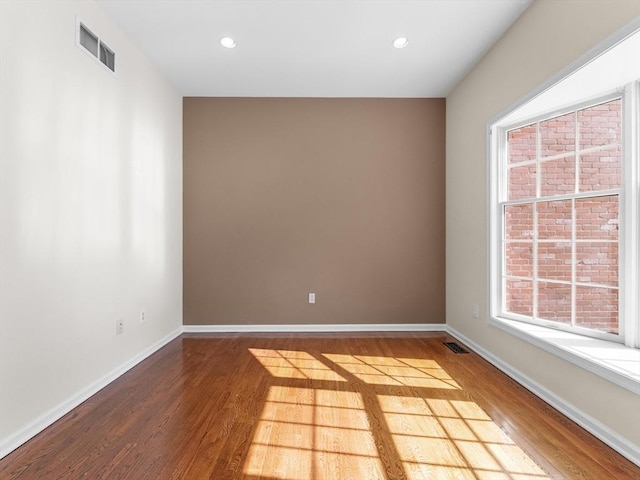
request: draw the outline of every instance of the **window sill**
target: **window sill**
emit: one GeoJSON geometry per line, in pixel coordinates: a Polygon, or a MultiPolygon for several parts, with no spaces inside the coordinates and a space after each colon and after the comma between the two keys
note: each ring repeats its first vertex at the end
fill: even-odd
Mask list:
{"type": "Polygon", "coordinates": [[[640,350],[628,347],[618,343],[583,336],[507,319],[499,318],[491,318],[488,323],[494,326],[561,358],[585,369],[635,393],[640,394],[640,350]]]}

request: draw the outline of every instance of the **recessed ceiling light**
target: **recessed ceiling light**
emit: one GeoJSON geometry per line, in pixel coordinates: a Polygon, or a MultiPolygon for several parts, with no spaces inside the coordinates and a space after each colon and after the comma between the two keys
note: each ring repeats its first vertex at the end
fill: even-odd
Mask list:
{"type": "Polygon", "coordinates": [[[236,44],[234,40],[230,37],[224,37],[220,39],[220,44],[226,48],[232,49],[231,48],[236,48],[236,44]]]}
{"type": "Polygon", "coordinates": [[[408,39],[405,37],[398,37],[400,38],[396,38],[393,42],[393,46],[398,49],[406,47],[408,44],[408,39]]]}

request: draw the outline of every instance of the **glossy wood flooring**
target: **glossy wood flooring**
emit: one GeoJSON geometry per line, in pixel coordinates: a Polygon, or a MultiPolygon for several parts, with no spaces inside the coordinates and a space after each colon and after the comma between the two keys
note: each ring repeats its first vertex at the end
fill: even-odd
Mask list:
{"type": "Polygon", "coordinates": [[[385,480],[450,479],[500,480],[587,479],[599,480],[640,478],[639,469],[473,353],[456,355],[441,344],[452,339],[443,333],[416,334],[315,335],[182,335],[0,462],[0,479],[112,479],[385,480]]]}

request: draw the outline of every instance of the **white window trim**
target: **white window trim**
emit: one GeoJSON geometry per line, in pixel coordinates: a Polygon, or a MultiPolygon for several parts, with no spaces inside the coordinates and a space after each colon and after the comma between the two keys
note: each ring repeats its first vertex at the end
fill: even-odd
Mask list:
{"type": "MultiPolygon", "coordinates": [[[[628,102],[632,99],[628,97],[625,89],[624,93],[620,90],[604,93],[593,98],[582,101],[514,123],[499,125],[491,130],[491,134],[496,140],[496,147],[490,160],[497,171],[491,172],[496,182],[495,185],[502,197],[506,196],[507,183],[505,178],[506,158],[503,141],[508,131],[587,108],[621,98],[624,112],[630,110],[628,102]]],[[[534,316],[533,318],[513,313],[510,313],[503,318],[522,321],[542,326],[585,335],[621,343],[626,336],[631,339],[627,346],[636,346],[635,331],[629,332],[625,330],[624,316],[619,314],[619,335],[585,328],[575,325],[566,325],[534,316]]],[[[618,196],[620,208],[619,217],[623,218],[625,201],[629,195],[624,196],[626,186],[618,188],[556,195],[523,199],[498,201],[490,211],[492,216],[500,215],[497,208],[501,205],[536,204],[540,203],[606,196],[618,196]]],[[[626,263],[625,248],[625,232],[621,229],[617,242],[620,248],[619,259],[619,272],[620,284],[615,287],[579,282],[582,285],[592,286],[600,288],[615,288],[619,293],[619,305],[623,305],[626,299],[621,287],[625,278],[634,278],[633,272],[623,272],[626,263]]],[[[495,221],[494,241],[503,240],[502,222],[495,221]]],[[[628,142],[623,145],[623,165],[630,163],[627,158],[631,154],[626,149],[628,142]]],[[[624,133],[623,139],[630,137],[625,117],[622,123],[624,133]]],[[[499,268],[504,266],[504,258],[496,270],[501,280],[505,277],[504,271],[499,268]]],[[[567,243],[576,241],[573,234],[571,239],[550,240],[554,242],[567,243]]],[[[498,307],[502,312],[493,312],[495,317],[499,317],[505,308],[503,295],[503,304],[498,307]]],[[[535,236],[532,241],[534,245],[541,243],[535,236]]],[[[597,239],[592,242],[607,242],[608,240],[597,239]]],[[[497,294],[502,290],[503,284],[499,284],[497,294]]],[[[579,151],[577,145],[575,152],[566,152],[573,154],[579,151]]],[[[536,254],[534,248],[534,264],[536,261],[536,254]]],[[[500,250],[499,256],[502,257],[504,251],[500,250]]],[[[534,270],[534,280],[538,279],[534,270]]],[[[619,222],[624,226],[626,221],[619,222]]],[[[624,179],[628,175],[625,170],[624,179]]],[[[573,309],[572,316],[576,315],[573,309]]],[[[538,190],[540,186],[538,177],[538,190]]]]}
{"type": "Polygon", "coordinates": [[[619,343],[552,329],[533,324],[500,318],[490,318],[487,323],[546,351],[637,394],[640,394],[640,350],[625,346],[619,343]]]}
{"type": "MultiPolygon", "coordinates": [[[[486,126],[487,210],[489,214],[489,222],[487,231],[488,259],[488,307],[487,318],[488,324],[507,332],[523,340],[585,369],[633,392],[640,393],[640,349],[640,329],[635,321],[625,327],[625,345],[607,340],[584,336],[528,323],[502,318],[497,315],[499,305],[496,297],[501,279],[498,259],[501,254],[500,236],[496,238],[497,226],[501,217],[497,215],[499,176],[501,170],[492,164],[503,145],[497,133],[497,124],[512,112],[550,88],[625,39],[640,30],[640,20],[636,19],[585,54],[542,85],[488,121],[486,126]]],[[[624,148],[636,161],[625,162],[630,170],[625,171],[625,188],[628,196],[623,202],[624,208],[620,214],[623,224],[630,225],[629,220],[640,216],[640,173],[638,143],[640,139],[640,119],[637,112],[640,107],[640,82],[636,82],[635,87],[627,86],[625,93],[628,102],[633,102],[637,108],[626,108],[624,122],[627,126],[624,148]]],[[[640,263],[637,248],[633,248],[640,240],[640,222],[636,222],[635,232],[628,232],[627,237],[629,241],[621,245],[620,275],[626,279],[635,278],[635,282],[625,280],[623,296],[627,299],[621,305],[620,318],[638,318],[640,314],[640,263]]]]}

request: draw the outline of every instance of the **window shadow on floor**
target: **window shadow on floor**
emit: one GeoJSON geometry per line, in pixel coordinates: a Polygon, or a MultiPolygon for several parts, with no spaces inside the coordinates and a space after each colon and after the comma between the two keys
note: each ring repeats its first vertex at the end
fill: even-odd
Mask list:
{"type": "Polygon", "coordinates": [[[550,478],[487,414],[435,360],[421,358],[403,358],[333,353],[250,348],[250,352],[272,377],[264,404],[242,467],[244,478],[251,480],[327,480],[343,479],[384,480],[408,479],[542,480],[550,478]]]}

